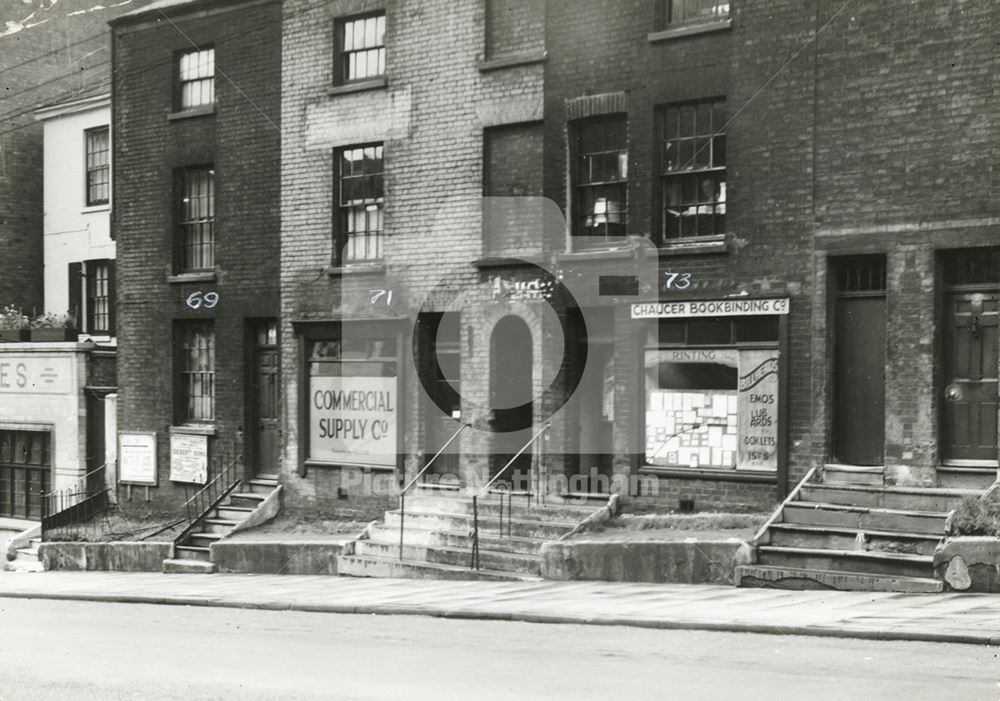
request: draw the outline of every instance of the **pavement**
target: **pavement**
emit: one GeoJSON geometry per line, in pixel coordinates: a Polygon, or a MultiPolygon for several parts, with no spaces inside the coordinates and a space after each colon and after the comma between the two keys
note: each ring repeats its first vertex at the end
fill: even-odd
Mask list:
{"type": "Polygon", "coordinates": [[[0,572],[0,598],[46,599],[285,610],[334,613],[431,616],[448,618],[627,626],[650,628],[743,632],[1000,645],[1000,594],[927,594],[751,589],[706,585],[675,585],[593,582],[506,582],[373,579],[327,576],[221,574],[204,575],[143,573],[48,571],[32,573],[0,572]]]}

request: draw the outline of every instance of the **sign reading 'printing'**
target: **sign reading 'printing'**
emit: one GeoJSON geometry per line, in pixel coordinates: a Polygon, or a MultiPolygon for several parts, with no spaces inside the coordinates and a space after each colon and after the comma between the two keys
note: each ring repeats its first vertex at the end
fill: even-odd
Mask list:
{"type": "Polygon", "coordinates": [[[674,318],[684,318],[708,316],[744,316],[767,315],[787,315],[789,311],[789,298],[772,298],[770,299],[733,299],[694,301],[681,301],[646,303],[636,303],[631,306],[631,319],[674,318]]]}

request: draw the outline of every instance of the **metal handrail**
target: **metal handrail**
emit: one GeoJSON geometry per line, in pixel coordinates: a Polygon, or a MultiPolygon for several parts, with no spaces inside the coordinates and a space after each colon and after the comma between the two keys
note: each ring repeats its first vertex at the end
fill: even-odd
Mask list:
{"type": "Polygon", "coordinates": [[[181,506],[180,510],[185,513],[187,525],[173,541],[180,544],[203,517],[225,499],[236,487],[242,483],[242,479],[237,476],[238,468],[242,461],[242,455],[236,455],[227,463],[219,461],[220,467],[219,474],[209,481],[181,506]]]}
{"type": "MultiPolygon", "coordinates": [[[[86,481],[93,475],[107,467],[107,463],[105,463],[84,475],[78,479],[76,484],[78,485],[82,483],[86,484],[86,481]]],[[[50,497],[61,491],[66,492],[69,488],[63,488],[62,490],[54,489],[43,495],[43,498],[50,497]]]]}
{"type": "Polygon", "coordinates": [[[408,483],[402,489],[399,496],[400,502],[400,529],[399,552],[399,559],[403,561],[405,508],[405,495],[427,471],[436,460],[458,436],[463,431],[467,428],[473,425],[470,423],[463,423],[452,435],[438,451],[408,483]]]}
{"type": "Polygon", "coordinates": [[[41,497],[41,533],[43,539],[48,539],[54,529],[75,524],[84,523],[106,508],[111,490],[103,475],[108,467],[106,463],[78,478],[72,486],[52,490],[41,497]],[[90,484],[94,476],[101,474],[100,483],[94,486],[90,484]]]}
{"type": "MultiPolygon", "coordinates": [[[[478,571],[480,566],[479,530],[478,509],[478,498],[487,492],[527,449],[533,445],[551,426],[551,422],[548,422],[533,436],[528,441],[487,483],[472,497],[473,513],[473,538],[470,567],[478,571]]],[[[508,530],[512,533],[512,506],[509,502],[512,498],[512,490],[508,490],[508,500],[510,512],[508,518],[508,530]]],[[[502,526],[503,501],[501,492],[500,513],[500,520],[501,536],[503,535],[502,526]]]]}
{"type": "Polygon", "coordinates": [[[796,498],[804,485],[810,481],[818,469],[818,466],[813,466],[791,492],[787,496],[761,527],[752,539],[751,544],[756,547],[759,541],[764,535],[767,530],[775,521],[778,515],[783,512],[786,506],[796,498]]]}

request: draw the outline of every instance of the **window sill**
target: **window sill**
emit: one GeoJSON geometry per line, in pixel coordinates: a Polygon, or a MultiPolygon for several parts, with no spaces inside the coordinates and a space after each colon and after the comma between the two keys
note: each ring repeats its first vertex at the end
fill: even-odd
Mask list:
{"type": "Polygon", "coordinates": [[[674,240],[661,246],[657,250],[657,257],[666,257],[678,255],[695,255],[717,253],[729,253],[729,241],[725,235],[717,236],[693,238],[689,240],[674,240]]]}
{"type": "Polygon", "coordinates": [[[376,274],[384,274],[386,269],[384,262],[359,263],[350,263],[340,266],[331,266],[327,268],[325,272],[331,276],[376,274]]]}
{"type": "Polygon", "coordinates": [[[168,121],[174,121],[211,115],[215,115],[215,104],[203,106],[170,113],[166,116],[168,121]]]}
{"type": "Polygon", "coordinates": [[[330,86],[326,89],[327,94],[331,96],[361,92],[386,88],[388,84],[387,79],[385,76],[378,78],[358,81],[339,85],[330,86]]]}
{"type": "Polygon", "coordinates": [[[648,465],[644,465],[639,468],[639,474],[647,474],[664,477],[683,479],[697,479],[713,481],[724,481],[750,483],[771,484],[777,484],[777,473],[773,471],[749,470],[731,470],[700,468],[668,467],[648,465]]]}
{"type": "Polygon", "coordinates": [[[103,203],[105,204],[90,205],[85,207],[80,210],[82,214],[96,213],[110,211],[110,203],[103,203]]]}
{"type": "Polygon", "coordinates": [[[310,459],[306,459],[303,464],[308,468],[341,469],[358,469],[367,472],[375,472],[392,473],[396,471],[396,468],[382,465],[358,465],[352,464],[334,463],[310,459]]]}
{"type": "Polygon", "coordinates": [[[653,32],[649,34],[647,38],[650,43],[656,43],[686,37],[726,30],[730,29],[732,25],[732,19],[728,18],[723,20],[701,23],[653,32]]]}
{"type": "Polygon", "coordinates": [[[543,50],[523,52],[498,58],[484,59],[477,60],[477,67],[480,72],[488,72],[510,68],[519,66],[532,65],[544,62],[547,58],[547,52],[543,50]]]}
{"type": "Polygon", "coordinates": [[[558,261],[577,261],[619,259],[630,258],[633,254],[633,247],[627,243],[621,244],[617,244],[609,243],[606,248],[587,248],[579,250],[564,252],[557,254],[558,261]]]}
{"type": "Polygon", "coordinates": [[[496,256],[494,257],[486,257],[473,261],[472,264],[476,269],[482,269],[524,267],[534,265],[532,261],[519,257],[508,257],[496,256]]]}
{"type": "Polygon", "coordinates": [[[169,426],[169,434],[194,435],[199,435],[212,436],[216,435],[216,425],[207,423],[205,424],[186,424],[169,426]]]}
{"type": "Polygon", "coordinates": [[[205,271],[199,272],[183,273],[168,275],[166,279],[169,284],[177,284],[203,282],[216,282],[216,275],[215,271],[205,271]]]}

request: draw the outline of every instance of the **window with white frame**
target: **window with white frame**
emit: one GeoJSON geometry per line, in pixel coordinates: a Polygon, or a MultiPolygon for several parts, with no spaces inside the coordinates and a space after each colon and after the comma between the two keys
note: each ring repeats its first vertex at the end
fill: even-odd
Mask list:
{"type": "Polygon", "coordinates": [[[179,216],[180,272],[208,270],[214,267],[215,233],[214,227],[215,221],[214,168],[209,166],[182,169],[180,176],[181,199],[179,216]]]}
{"type": "Polygon", "coordinates": [[[730,17],[730,0],[659,0],[658,12],[659,16],[658,29],[671,29],[701,24],[708,24],[725,21],[730,17]]]}
{"type": "Polygon", "coordinates": [[[215,56],[214,47],[182,53],[178,58],[178,109],[187,110],[213,105],[215,101],[215,56]]]}
{"type": "Polygon", "coordinates": [[[109,127],[104,126],[85,130],[86,168],[86,206],[94,206],[108,204],[110,189],[109,127]]]}
{"type": "Polygon", "coordinates": [[[364,261],[380,260],[383,256],[383,216],[385,203],[383,176],[383,144],[367,144],[339,149],[336,153],[336,167],[339,219],[335,248],[335,260],[341,264],[364,261]]]}
{"type": "Polygon", "coordinates": [[[574,234],[578,236],[610,238],[626,235],[628,162],[627,145],[627,120],[623,114],[580,121],[572,126],[575,138],[574,149],[573,190],[575,217],[574,234]]]}
{"type": "Polygon", "coordinates": [[[185,422],[210,422],[215,420],[215,339],[212,321],[198,321],[196,322],[179,322],[177,330],[178,356],[178,371],[179,418],[185,422]]]}
{"type": "Polygon", "coordinates": [[[661,111],[661,133],[662,239],[667,240],[725,234],[726,220],[726,105],[724,100],[710,100],[669,106],[661,111]]]}
{"type": "Polygon", "coordinates": [[[386,49],[385,43],[385,11],[361,16],[337,20],[337,50],[338,76],[340,84],[377,78],[385,74],[386,49]]]}

